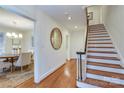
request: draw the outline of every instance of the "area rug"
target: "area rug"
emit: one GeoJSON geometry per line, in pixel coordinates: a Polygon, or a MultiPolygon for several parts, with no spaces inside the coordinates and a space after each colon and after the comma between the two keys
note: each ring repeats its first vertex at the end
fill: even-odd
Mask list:
{"type": "Polygon", "coordinates": [[[0,72],[0,88],[14,88],[18,85],[29,79],[33,77],[34,73],[32,69],[28,70],[24,70],[23,72],[19,71],[16,71],[12,73],[10,72],[4,72],[6,73],[0,72]]]}

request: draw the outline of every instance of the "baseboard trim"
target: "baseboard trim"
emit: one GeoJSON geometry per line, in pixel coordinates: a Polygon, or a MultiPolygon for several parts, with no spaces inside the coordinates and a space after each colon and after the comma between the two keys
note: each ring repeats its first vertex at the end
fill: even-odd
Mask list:
{"type": "Polygon", "coordinates": [[[78,81],[76,81],[76,86],[79,88],[100,88],[100,87],[92,85],[78,81]]]}
{"type": "Polygon", "coordinates": [[[76,58],[71,58],[70,61],[77,60],[76,58]]]}
{"type": "Polygon", "coordinates": [[[124,68],[124,59],[120,51],[116,45],[116,42],[115,42],[113,37],[112,36],[111,31],[110,33],[109,29],[105,23],[104,25],[112,41],[113,45],[114,45],[117,52],[121,61],[120,66],[124,68]]]}
{"type": "Polygon", "coordinates": [[[38,83],[37,84],[44,80],[44,79],[48,77],[52,74],[63,66],[64,66],[66,62],[50,70],[44,74],[40,76],[39,80],[36,82],[34,83],[38,83]]]}

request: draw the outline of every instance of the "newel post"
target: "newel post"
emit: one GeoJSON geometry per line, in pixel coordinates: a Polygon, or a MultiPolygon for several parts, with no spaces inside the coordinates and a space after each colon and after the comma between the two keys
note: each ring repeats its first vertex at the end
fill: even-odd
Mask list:
{"type": "Polygon", "coordinates": [[[76,63],[77,67],[77,80],[80,81],[84,81],[86,78],[86,56],[85,52],[77,52],[77,65],[76,63]]]}

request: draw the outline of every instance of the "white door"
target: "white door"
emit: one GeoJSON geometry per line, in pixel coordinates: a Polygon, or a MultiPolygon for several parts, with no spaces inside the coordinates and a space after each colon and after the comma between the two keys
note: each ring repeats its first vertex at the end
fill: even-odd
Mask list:
{"type": "Polygon", "coordinates": [[[69,35],[66,35],[66,49],[67,53],[66,51],[67,56],[67,60],[70,60],[70,39],[69,35]]]}

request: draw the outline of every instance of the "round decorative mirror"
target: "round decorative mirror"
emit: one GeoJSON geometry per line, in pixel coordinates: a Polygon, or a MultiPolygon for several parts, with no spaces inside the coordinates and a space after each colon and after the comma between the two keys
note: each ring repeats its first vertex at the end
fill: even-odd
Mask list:
{"type": "Polygon", "coordinates": [[[52,47],[56,50],[57,50],[61,47],[62,41],[62,36],[61,32],[59,28],[53,28],[52,32],[51,33],[50,39],[52,47]]]}

